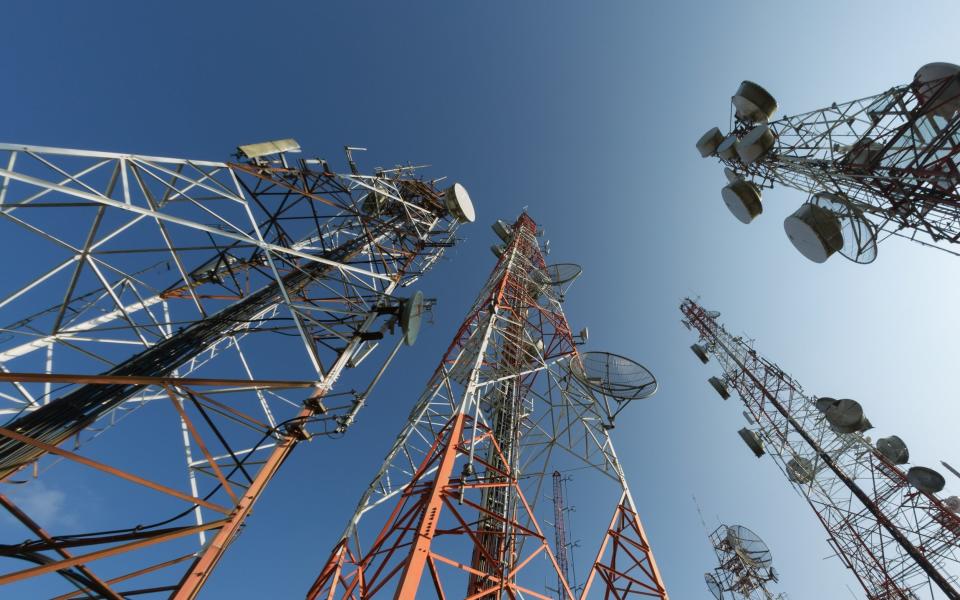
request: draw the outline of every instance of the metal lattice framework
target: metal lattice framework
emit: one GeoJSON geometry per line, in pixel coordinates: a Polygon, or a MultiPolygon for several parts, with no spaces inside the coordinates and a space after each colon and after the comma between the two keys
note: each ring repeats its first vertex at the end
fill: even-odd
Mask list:
{"type": "Polygon", "coordinates": [[[718,567],[704,575],[708,589],[716,600],[787,600],[787,596],[781,593],[775,595],[767,589],[769,582],[777,580],[776,572],[771,565],[772,557],[762,540],[747,528],[737,525],[730,527],[722,525],[709,534],[709,539],[718,561],[718,567]]]}
{"type": "Polygon", "coordinates": [[[37,522],[19,502],[18,485],[0,501],[36,537],[0,545],[0,556],[16,569],[0,575],[0,585],[20,582],[21,597],[47,594],[62,577],[69,591],[58,597],[115,598],[155,594],[188,599],[196,595],[276,471],[299,441],[344,433],[370,392],[332,394],[332,385],[399,327],[403,330],[392,353],[415,339],[424,307],[423,296],[398,293],[418,279],[454,241],[458,223],[474,219],[469,199],[458,184],[445,193],[406,166],[362,176],[351,159],[351,174],[334,174],[323,159],[288,161],[289,154],[276,151],[230,163],[0,144],[0,225],[7,254],[0,305],[0,411],[7,420],[0,429],[0,478],[3,482],[53,486],[58,493],[79,492],[80,502],[66,501],[72,513],[94,503],[95,511],[49,524],[37,522]]]}
{"type": "Polygon", "coordinates": [[[571,589],[578,592],[576,584],[571,577],[569,551],[570,542],[568,538],[566,524],[569,507],[566,506],[564,488],[565,479],[559,471],[554,471],[552,476],[553,490],[554,522],[555,543],[556,559],[561,577],[558,577],[557,591],[563,589],[563,583],[568,582],[571,589]]]}
{"type": "Polygon", "coordinates": [[[714,356],[724,372],[720,387],[737,391],[756,427],[751,436],[756,454],[769,454],[799,494],[805,498],[828,533],[830,545],[859,581],[870,600],[960,599],[960,519],[934,494],[912,487],[905,472],[873,446],[860,432],[839,433],[816,405],[816,399],[805,394],[799,384],[780,368],[757,353],[748,342],[727,332],[716,320],[717,313],[707,311],[695,301],[687,299],[680,305],[684,323],[700,334],[701,345],[694,348],[714,356]]]}
{"type": "Polygon", "coordinates": [[[740,180],[752,183],[755,191],[741,190],[741,196],[755,196],[755,206],[741,220],[747,222],[760,212],[760,190],[779,184],[809,193],[808,203],[821,204],[816,195],[829,194],[841,204],[825,207],[839,213],[848,257],[859,262],[871,262],[876,254],[875,243],[893,234],[955,253],[941,242],[960,243],[960,168],[960,68],[935,63],[920,70],[912,83],[896,86],[882,93],[767,122],[767,118],[776,108],[776,102],[757,85],[745,81],[733,102],[740,107],[732,113],[728,142],[718,130],[712,130],[698,143],[702,156],[716,155],[729,170],[730,183],[740,180]],[[759,110],[744,109],[741,93],[759,103],[756,93],[771,104],[759,110]],[[857,221],[856,232],[848,224],[857,221]]]}
{"type": "Polygon", "coordinates": [[[606,501],[615,516],[601,537],[588,573],[579,574],[585,585],[579,596],[668,598],[610,438],[611,416],[594,392],[570,374],[570,363],[580,359],[560,302],[561,289],[548,278],[533,219],[523,213],[507,232],[501,227],[506,246],[497,250],[498,262],[425,389],[382,466],[361,499],[352,519],[321,571],[307,598],[371,598],[382,595],[405,599],[444,598],[550,598],[544,582],[558,581],[560,598],[576,597],[540,524],[554,516],[549,494],[551,473],[577,468],[577,489],[589,490],[591,502],[601,510],[606,501]]]}

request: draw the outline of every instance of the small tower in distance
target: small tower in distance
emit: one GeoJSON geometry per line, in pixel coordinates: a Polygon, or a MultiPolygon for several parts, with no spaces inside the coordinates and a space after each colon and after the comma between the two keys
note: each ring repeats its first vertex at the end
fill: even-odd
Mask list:
{"type": "Polygon", "coordinates": [[[706,586],[715,600],[787,600],[787,596],[781,593],[776,595],[767,589],[769,584],[778,582],[778,575],[772,564],[772,554],[769,548],[757,534],[742,525],[721,525],[708,535],[710,543],[717,557],[718,565],[713,571],[705,573],[706,586]]]}

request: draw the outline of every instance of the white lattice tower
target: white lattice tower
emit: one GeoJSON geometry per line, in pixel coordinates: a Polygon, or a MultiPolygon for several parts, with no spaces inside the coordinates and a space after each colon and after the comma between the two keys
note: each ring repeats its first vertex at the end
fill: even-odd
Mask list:
{"type": "MultiPolygon", "coordinates": [[[[425,305],[422,295],[401,291],[430,268],[455,240],[458,223],[475,218],[469,198],[459,184],[443,192],[436,182],[419,179],[413,167],[358,173],[336,174],[320,159],[293,160],[294,140],[240,147],[236,162],[203,161],[79,150],[0,144],[0,212],[5,244],[24,256],[5,273],[0,309],[6,325],[0,345],[0,410],[8,420],[0,429],[0,475],[7,481],[35,479],[57,487],[76,470],[91,487],[103,486],[102,512],[110,515],[83,532],[44,526],[17,505],[16,491],[1,502],[37,538],[3,547],[0,553],[18,566],[0,577],[0,584],[37,581],[42,590],[56,590],[45,576],[64,579],[73,596],[121,597],[138,593],[193,598],[241,527],[251,508],[295,445],[316,435],[342,435],[357,415],[379,373],[360,378],[362,392],[331,394],[333,383],[380,345],[395,344],[384,367],[404,342],[414,341],[425,305]]],[[[83,510],[82,502],[70,502],[72,512],[83,510]]]]}

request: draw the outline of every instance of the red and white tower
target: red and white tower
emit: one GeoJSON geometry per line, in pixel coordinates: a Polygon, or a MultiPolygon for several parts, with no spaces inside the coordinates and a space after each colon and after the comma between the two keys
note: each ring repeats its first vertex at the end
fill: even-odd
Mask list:
{"type": "Polygon", "coordinates": [[[876,244],[889,236],[904,237],[958,254],[947,245],[960,241],[960,66],[935,62],[921,68],[911,82],[866,98],[839,103],[793,116],[771,120],[778,107],[774,97],[754,82],[744,81],[732,99],[733,107],[729,134],[713,127],[696,144],[702,157],[715,156],[722,162],[729,183],[722,192],[724,202],[738,220],[747,224],[762,213],[761,191],[778,184],[807,193],[807,201],[784,222],[785,232],[798,250],[809,259],[821,263],[837,252],[856,262],[869,263],[876,257],[876,244]]]}
{"type": "Polygon", "coordinates": [[[954,511],[960,508],[958,499],[937,497],[946,482],[936,471],[923,467],[903,468],[909,459],[905,443],[895,436],[879,439],[874,446],[862,432],[872,427],[856,400],[810,397],[785,371],[756,352],[748,342],[727,332],[716,320],[720,313],[709,311],[688,298],[681,303],[684,324],[699,334],[699,342],[690,348],[704,364],[713,356],[722,368],[722,376],[710,378],[709,383],[725,400],[735,390],[745,405],[753,429],[745,428],[738,433],[758,457],[768,453],[797,492],[807,501],[828,533],[830,546],[860,582],[869,600],[960,599],[960,518],[954,511]]]}
{"type": "Polygon", "coordinates": [[[499,221],[494,228],[505,244],[494,248],[498,261],[412,411],[409,419],[367,490],[307,597],[313,599],[392,597],[407,600],[433,598],[552,598],[547,586],[558,580],[560,598],[615,597],[668,598],[610,436],[614,416],[633,400],[650,396],[657,384],[648,371],[631,360],[605,353],[580,353],[561,307],[561,296],[580,269],[574,265],[546,265],[534,222],[524,213],[511,225],[499,221]],[[551,520],[554,506],[549,497],[551,473],[579,469],[571,494],[588,493],[592,508],[612,515],[611,523],[593,538],[595,557],[578,579],[585,582],[583,592],[576,595],[541,524],[551,520]]]}
{"type": "Polygon", "coordinates": [[[0,354],[0,479],[5,484],[0,502],[30,533],[1,546],[3,597],[195,597],[281,465],[299,442],[348,430],[379,375],[402,345],[414,342],[426,304],[421,294],[401,290],[415,282],[456,239],[457,225],[475,218],[470,198],[459,183],[444,190],[406,166],[361,175],[347,149],[350,173],[335,174],[324,159],[294,159],[299,147],[293,139],[240,147],[233,163],[0,144],[0,226],[6,247],[18,249],[21,260],[5,259],[0,304],[4,323],[0,354]],[[31,485],[55,491],[73,518],[45,522],[18,499],[31,485]],[[360,384],[356,392],[330,392],[341,376],[360,384]],[[378,372],[370,353],[392,345],[378,372]],[[366,359],[367,376],[358,378],[350,371],[366,359]]]}

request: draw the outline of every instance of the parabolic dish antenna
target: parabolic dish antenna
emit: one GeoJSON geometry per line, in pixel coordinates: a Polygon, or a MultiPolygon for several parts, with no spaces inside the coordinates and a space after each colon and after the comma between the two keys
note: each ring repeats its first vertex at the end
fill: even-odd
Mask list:
{"type": "MultiPolygon", "coordinates": [[[[762,439],[756,432],[747,428],[743,428],[737,432],[741,438],[758,459],[765,454],[764,443],[762,439]]],[[[749,416],[747,412],[743,414],[749,416]]],[[[748,419],[752,422],[754,420],[748,419]]]]}
{"type": "Polygon", "coordinates": [[[712,573],[705,573],[704,576],[707,588],[715,599],[716,600],[723,600],[722,587],[717,577],[712,573]]]}
{"type": "Polygon", "coordinates": [[[546,269],[551,285],[556,286],[561,286],[565,284],[571,283],[579,277],[582,273],[582,269],[579,265],[572,263],[557,263],[559,264],[548,265],[546,269]]]}
{"type": "Polygon", "coordinates": [[[950,496],[944,500],[944,505],[950,510],[955,513],[960,513],[960,497],[954,496],[950,496]]]}
{"type": "Polygon", "coordinates": [[[721,196],[729,211],[742,223],[748,224],[763,212],[762,195],[759,187],[753,183],[739,178],[721,189],[721,196]]]}
{"type": "Polygon", "coordinates": [[[840,220],[834,213],[808,202],[803,204],[793,213],[784,220],[784,231],[792,244],[805,258],[816,263],[822,263],[843,247],[844,242],[840,220]]]}
{"type": "Polygon", "coordinates": [[[715,390],[721,397],[722,399],[726,400],[730,398],[730,394],[728,390],[727,386],[724,380],[720,379],[719,377],[713,376],[708,379],[708,382],[715,390]]]}
{"type": "Polygon", "coordinates": [[[865,420],[864,412],[861,405],[857,401],[850,399],[835,400],[827,398],[820,398],[817,402],[817,407],[824,415],[829,424],[839,433],[850,433],[864,430],[865,420]],[[834,400],[828,404],[827,400],[834,400]]]}
{"type": "Polygon", "coordinates": [[[729,134],[718,146],[716,150],[717,156],[723,160],[730,161],[734,161],[738,160],[738,155],[736,151],[736,147],[739,141],[735,134],[729,134]]]}
{"type": "Polygon", "coordinates": [[[907,479],[911,485],[922,492],[933,494],[941,491],[945,486],[945,480],[943,476],[933,469],[917,466],[909,469],[907,473],[907,479]]]}
{"type": "Polygon", "coordinates": [[[475,221],[476,215],[474,207],[470,197],[467,191],[461,183],[456,183],[446,190],[443,197],[445,206],[452,216],[462,223],[471,223],[475,221]]]}
{"type": "Polygon", "coordinates": [[[589,389],[622,403],[650,397],[657,391],[658,384],[651,372],[637,362],[622,356],[606,352],[585,352],[570,361],[570,372],[579,382],[589,389]]]}
{"type": "Polygon", "coordinates": [[[706,352],[706,349],[702,346],[698,344],[694,344],[690,346],[691,351],[696,355],[701,362],[705,364],[709,362],[709,357],[706,352]]]}
{"type": "Polygon", "coordinates": [[[512,229],[510,224],[501,219],[497,219],[491,226],[494,232],[503,242],[508,243],[512,235],[512,229]]]}
{"type": "Polygon", "coordinates": [[[784,221],[784,229],[790,240],[799,252],[811,261],[821,263],[837,252],[852,261],[861,264],[867,264],[875,260],[877,253],[877,230],[875,225],[865,217],[864,213],[843,195],[827,192],[823,192],[815,195],[784,221]]]}
{"type": "Polygon", "coordinates": [[[772,555],[769,549],[759,536],[747,528],[739,525],[735,525],[727,528],[727,532],[726,539],[728,543],[740,557],[754,566],[762,568],[767,568],[771,566],[772,562],[772,555]]]}
{"type": "Polygon", "coordinates": [[[717,148],[724,138],[724,136],[718,128],[714,127],[709,130],[702,136],[698,140],[696,144],[697,149],[701,157],[705,158],[716,153],[717,148]]]}
{"type": "Polygon", "coordinates": [[[871,221],[867,220],[862,210],[857,207],[842,195],[826,192],[815,195],[810,202],[831,212],[839,219],[843,241],[839,250],[840,254],[851,261],[861,264],[867,264],[874,261],[877,255],[877,228],[871,221]]]}
{"type": "Polygon", "coordinates": [[[757,161],[769,152],[775,144],[776,138],[771,129],[767,125],[763,124],[755,127],[741,138],[737,146],[737,153],[741,161],[745,165],[749,165],[757,161]]]}
{"type": "Polygon", "coordinates": [[[838,401],[834,398],[830,397],[820,397],[815,401],[815,405],[820,412],[824,413],[832,406],[838,401]]]}
{"type": "Polygon", "coordinates": [[[960,107],[960,66],[949,63],[940,62],[925,65],[918,70],[914,79],[914,88],[919,102],[923,107],[924,111],[949,119],[960,107]]]}
{"type": "Polygon", "coordinates": [[[404,337],[404,344],[413,346],[418,336],[425,307],[423,291],[417,291],[411,298],[404,300],[401,307],[399,320],[404,337]]]}
{"type": "Polygon", "coordinates": [[[904,441],[896,435],[878,439],[876,445],[878,452],[893,463],[899,465],[909,463],[909,451],[904,441]]]}
{"type": "Polygon", "coordinates": [[[735,94],[731,99],[734,106],[737,117],[742,120],[756,122],[766,122],[776,112],[778,105],[774,97],[761,86],[751,81],[743,81],[735,94]]]}

